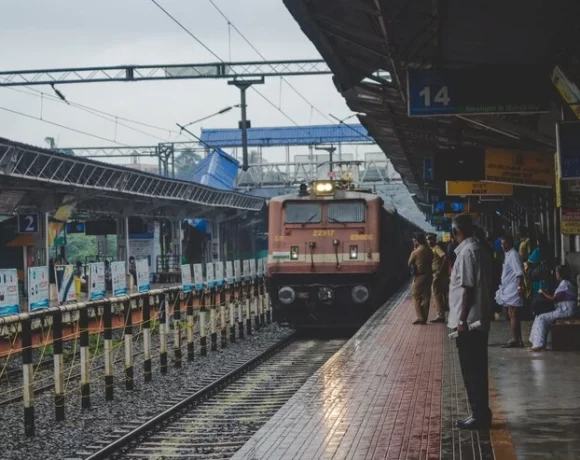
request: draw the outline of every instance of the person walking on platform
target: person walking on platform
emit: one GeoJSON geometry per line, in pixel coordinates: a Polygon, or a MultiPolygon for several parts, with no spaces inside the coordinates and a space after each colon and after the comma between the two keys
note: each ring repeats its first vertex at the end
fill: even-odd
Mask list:
{"type": "Polygon", "coordinates": [[[430,305],[432,277],[432,269],[433,253],[427,245],[425,234],[420,233],[414,235],[413,240],[414,249],[410,256],[408,264],[413,270],[414,278],[413,282],[412,295],[417,318],[412,324],[426,324],[430,305]]]}
{"type": "Polygon", "coordinates": [[[448,327],[457,331],[458,335],[456,341],[462,373],[472,413],[468,418],[456,421],[456,426],[461,429],[486,429],[490,427],[492,415],[489,406],[488,381],[488,339],[491,314],[491,257],[474,239],[474,227],[472,219],[468,214],[460,214],[453,219],[453,233],[458,244],[455,252],[457,257],[451,274],[449,298],[450,309],[448,321],[448,327]],[[479,326],[470,330],[469,326],[479,321],[479,326]]]}
{"type": "Polygon", "coordinates": [[[448,300],[449,278],[449,274],[446,255],[442,248],[437,243],[437,238],[436,234],[430,233],[427,237],[428,243],[433,252],[432,273],[433,273],[432,290],[437,315],[435,319],[430,322],[434,323],[445,322],[445,313],[448,309],[447,298],[448,300]]]}
{"type": "Polygon", "coordinates": [[[520,256],[513,246],[513,238],[505,235],[502,239],[502,247],[505,253],[505,257],[502,272],[501,283],[495,297],[497,304],[508,308],[513,339],[503,346],[503,348],[515,348],[524,346],[522,337],[520,313],[524,305],[525,290],[524,279],[524,272],[522,262],[520,256]]]}

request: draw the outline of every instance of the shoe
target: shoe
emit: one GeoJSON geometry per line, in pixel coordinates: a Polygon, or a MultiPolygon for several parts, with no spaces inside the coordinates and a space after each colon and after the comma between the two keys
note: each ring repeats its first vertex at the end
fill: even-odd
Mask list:
{"type": "Polygon", "coordinates": [[[456,428],[463,430],[487,430],[491,428],[491,420],[489,419],[485,420],[481,419],[477,419],[471,416],[464,420],[460,420],[456,421],[456,428]]]}
{"type": "Polygon", "coordinates": [[[445,318],[437,317],[439,318],[436,318],[430,321],[430,323],[444,323],[446,322],[445,318]]]}
{"type": "Polygon", "coordinates": [[[416,320],[411,324],[416,325],[423,325],[427,324],[427,322],[422,320],[416,319],[418,320],[416,320]]]}

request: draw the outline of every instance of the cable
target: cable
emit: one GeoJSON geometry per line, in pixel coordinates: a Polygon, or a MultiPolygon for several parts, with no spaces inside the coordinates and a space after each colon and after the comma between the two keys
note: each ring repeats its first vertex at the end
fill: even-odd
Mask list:
{"type": "Polygon", "coordinates": [[[84,131],[73,128],[54,122],[17,111],[4,107],[0,106],[0,110],[3,110],[7,112],[46,123],[77,133],[95,138],[116,144],[127,147],[131,147],[129,145],[121,143],[111,139],[94,134],[84,131]]]}
{"type": "MultiPolygon", "coordinates": [[[[231,26],[249,46],[265,61],[267,61],[267,59],[249,40],[231,21],[225,14],[217,5],[214,0],[208,0],[211,4],[218,12],[227,22],[229,26],[231,26]]],[[[294,87],[285,77],[281,77],[281,80],[285,82],[295,93],[315,111],[321,115],[324,118],[331,123],[333,123],[331,119],[327,115],[322,112],[304,96],[303,96],[301,92],[294,87]]]]}

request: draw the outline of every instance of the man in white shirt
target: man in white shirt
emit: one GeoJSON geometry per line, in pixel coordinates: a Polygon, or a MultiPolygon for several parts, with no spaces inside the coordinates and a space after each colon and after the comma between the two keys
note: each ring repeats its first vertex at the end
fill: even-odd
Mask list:
{"type": "Polygon", "coordinates": [[[456,258],[450,278],[449,303],[450,307],[448,327],[457,330],[458,336],[456,340],[462,373],[472,412],[471,416],[456,422],[457,427],[461,429],[488,429],[491,424],[491,411],[489,407],[488,380],[488,353],[487,349],[490,321],[492,312],[491,283],[491,255],[473,239],[474,225],[471,217],[467,214],[460,214],[453,219],[453,233],[458,245],[455,250],[456,258]],[[477,329],[469,330],[468,324],[481,323],[477,329]]]}
{"type": "Polygon", "coordinates": [[[497,304],[508,308],[513,339],[503,346],[503,348],[515,348],[524,346],[521,329],[520,313],[523,306],[523,297],[525,292],[524,283],[524,274],[522,261],[518,252],[514,247],[514,242],[512,236],[504,236],[501,240],[502,249],[504,250],[505,256],[502,271],[501,283],[495,297],[497,304]]]}

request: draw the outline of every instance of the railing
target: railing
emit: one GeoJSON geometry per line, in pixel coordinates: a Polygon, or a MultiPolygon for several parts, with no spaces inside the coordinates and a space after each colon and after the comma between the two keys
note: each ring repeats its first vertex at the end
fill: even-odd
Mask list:
{"type": "Polygon", "coordinates": [[[152,380],[152,352],[159,352],[160,374],[168,374],[168,347],[172,346],[173,366],[181,369],[183,361],[182,351],[185,338],[187,362],[194,360],[194,339],[199,338],[200,355],[206,355],[209,349],[216,350],[218,346],[217,330],[221,330],[221,347],[271,322],[271,308],[263,276],[252,276],[238,282],[212,287],[207,286],[185,293],[181,287],[169,287],[96,301],[67,304],[36,311],[0,317],[0,336],[4,337],[0,354],[0,405],[24,404],[24,432],[27,437],[35,434],[35,417],[34,394],[53,389],[55,420],[65,420],[65,398],[76,390],[80,390],[81,408],[88,409],[91,405],[91,388],[100,387],[94,383],[102,378],[106,400],[114,400],[114,381],[121,373],[127,390],[134,390],[136,366],[135,356],[139,356],[145,383],[152,380]],[[104,370],[103,376],[96,376],[96,370],[104,370]],[[20,354],[21,360],[14,359],[20,354]]]}

